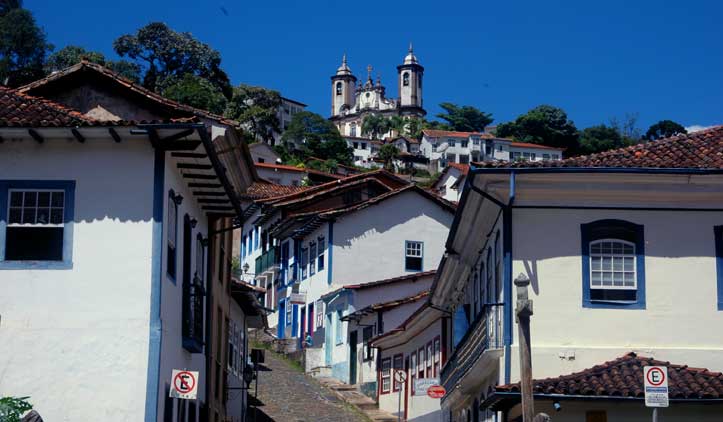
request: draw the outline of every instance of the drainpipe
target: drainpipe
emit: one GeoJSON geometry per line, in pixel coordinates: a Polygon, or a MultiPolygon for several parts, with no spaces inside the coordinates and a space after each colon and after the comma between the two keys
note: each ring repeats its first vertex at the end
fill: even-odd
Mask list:
{"type": "Polygon", "coordinates": [[[504,261],[503,283],[504,305],[503,309],[504,313],[504,340],[505,362],[504,383],[509,385],[511,376],[511,355],[512,333],[512,250],[512,206],[515,199],[515,173],[511,171],[509,182],[509,198],[508,203],[503,209],[503,239],[504,261]]]}

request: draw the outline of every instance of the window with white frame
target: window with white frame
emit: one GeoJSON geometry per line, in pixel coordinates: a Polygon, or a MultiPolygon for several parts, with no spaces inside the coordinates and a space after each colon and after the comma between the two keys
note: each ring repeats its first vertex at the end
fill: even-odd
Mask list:
{"type": "Polygon", "coordinates": [[[440,337],[435,337],[433,345],[434,351],[434,376],[437,377],[440,375],[441,365],[441,341],[440,337]]]}
{"type": "Polygon", "coordinates": [[[410,368],[411,376],[410,385],[412,390],[412,394],[416,393],[415,392],[414,389],[415,381],[417,378],[417,355],[416,350],[413,350],[410,356],[410,368]]]}
{"type": "Polygon", "coordinates": [[[434,376],[432,370],[433,372],[433,361],[432,342],[429,342],[426,347],[426,354],[425,358],[426,362],[426,374],[427,378],[431,378],[434,376]]]}
{"type": "Polygon", "coordinates": [[[635,263],[635,244],[627,241],[614,239],[603,239],[590,242],[590,289],[611,289],[632,290],[636,290],[635,263]]]}
{"type": "Polygon", "coordinates": [[[373,349],[371,345],[370,341],[373,337],[374,333],[374,326],[367,326],[363,328],[363,336],[362,334],[364,349],[364,361],[368,361],[373,359],[373,349]]]}
{"type": "Polygon", "coordinates": [[[454,147],[456,142],[455,139],[450,139],[452,138],[448,139],[448,146],[450,147],[454,147]]]}
{"type": "Polygon", "coordinates": [[[418,360],[417,364],[418,378],[420,379],[425,378],[425,363],[424,361],[425,351],[424,347],[422,347],[418,349],[418,360]]]}
{"type": "Polygon", "coordinates": [[[10,189],[7,213],[7,225],[5,231],[5,252],[4,261],[62,261],[65,226],[65,202],[66,198],[64,190],[42,190],[10,189]]]}
{"type": "Polygon", "coordinates": [[[381,364],[381,376],[380,374],[381,382],[381,393],[389,393],[391,385],[391,367],[392,365],[391,358],[383,358],[381,364]]]}
{"type": "Polygon", "coordinates": [[[308,263],[308,248],[301,248],[300,266],[301,268],[301,278],[304,279],[307,277],[308,263]]]}
{"type": "Polygon", "coordinates": [[[285,305],[285,313],[286,325],[291,325],[292,323],[293,310],[293,306],[289,300],[287,298],[285,305]]]}
{"type": "Polygon", "coordinates": [[[460,146],[463,148],[468,148],[468,140],[464,140],[460,141],[460,146]]]}
{"type": "Polygon", "coordinates": [[[315,241],[313,241],[309,243],[309,271],[310,275],[314,275],[316,272],[316,263],[317,249],[317,245],[315,241]]]}
{"type": "Polygon", "coordinates": [[[324,269],[325,267],[325,259],[326,243],[325,238],[324,236],[320,236],[319,238],[318,236],[318,249],[317,266],[317,270],[320,271],[324,269]]]}
{"type": "Polygon", "coordinates": [[[316,302],[315,308],[316,316],[316,328],[320,328],[323,327],[324,315],[324,303],[321,299],[316,302]]]}
{"type": "Polygon", "coordinates": [[[417,241],[405,241],[405,269],[408,271],[421,271],[423,266],[423,242],[417,241]]]}

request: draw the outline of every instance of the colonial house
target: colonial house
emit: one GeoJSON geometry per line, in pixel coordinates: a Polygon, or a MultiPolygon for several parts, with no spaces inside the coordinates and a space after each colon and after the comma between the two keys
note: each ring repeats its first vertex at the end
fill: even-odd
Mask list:
{"type": "Polygon", "coordinates": [[[723,410],[720,372],[723,368],[723,340],[710,330],[723,324],[723,125],[707,130],[595,154],[555,161],[486,162],[472,167],[430,296],[431,305],[453,316],[447,324],[449,358],[442,369],[440,381],[447,391],[440,404],[446,421],[520,421],[519,366],[519,342],[514,315],[515,299],[512,278],[530,279],[529,294],[535,305],[531,323],[532,372],[537,411],[554,412],[554,420],[569,421],[644,420],[650,413],[642,402],[643,366],[650,363],[668,366],[671,390],[670,408],[660,411],[666,421],[718,421],[723,410]]]}
{"type": "MultiPolygon", "coordinates": [[[[407,274],[400,276],[358,284],[349,284],[325,294],[321,298],[327,310],[343,315],[336,320],[337,337],[348,340],[334,346],[332,352],[331,375],[344,382],[353,385],[358,385],[361,391],[376,399],[378,395],[377,370],[377,356],[370,343],[373,337],[397,327],[426,301],[435,271],[425,271],[407,274]]],[[[309,366],[309,370],[316,369],[309,366]]]]}
{"type": "Polygon", "coordinates": [[[445,199],[454,202],[459,202],[467,175],[469,171],[469,165],[454,163],[448,163],[447,166],[438,176],[432,184],[432,190],[445,199]]]}
{"type": "Polygon", "coordinates": [[[497,137],[489,133],[465,132],[437,130],[428,129],[423,131],[420,149],[421,154],[437,165],[438,170],[442,170],[449,163],[469,164],[473,162],[490,161],[533,161],[556,160],[562,157],[562,149],[537,144],[525,143],[497,137]]]}
{"type": "Polygon", "coordinates": [[[309,168],[298,167],[274,163],[257,163],[255,165],[259,177],[263,180],[268,181],[274,184],[290,186],[301,186],[305,184],[315,184],[324,183],[341,178],[341,176],[309,168]]]}
{"type": "Polygon", "coordinates": [[[438,385],[441,368],[447,362],[448,317],[446,313],[435,308],[426,301],[404,321],[395,328],[387,331],[373,338],[369,343],[378,352],[377,376],[378,382],[378,404],[380,409],[401,417],[404,421],[425,422],[436,422],[442,420],[440,398],[428,396],[428,387],[438,385]],[[405,380],[401,383],[394,380],[394,372],[404,372],[405,380]]]}
{"type": "Polygon", "coordinates": [[[254,142],[248,146],[251,155],[254,163],[266,163],[273,164],[280,163],[281,158],[271,146],[264,142],[254,142]]]}
{"type": "Polygon", "coordinates": [[[242,419],[246,395],[237,394],[235,403],[227,403],[227,380],[241,373],[246,361],[245,328],[262,323],[262,311],[249,296],[232,291],[226,298],[214,286],[229,286],[230,231],[222,230],[242,214],[238,194],[245,191],[255,177],[248,153],[230,121],[165,99],[136,86],[101,67],[84,62],[17,90],[0,89],[0,208],[0,267],[4,288],[0,304],[0,360],[4,360],[0,389],[15,396],[29,396],[40,416],[70,420],[96,420],[100,414],[107,420],[175,420],[187,422],[210,419],[212,415],[238,421],[242,419]],[[168,399],[172,369],[199,371],[197,400],[168,399]],[[71,376],[75,381],[59,389],[57,381],[71,376]],[[214,371],[208,370],[213,360],[221,365],[214,371]],[[218,300],[232,303],[218,310],[218,300]],[[229,414],[230,406],[237,406],[238,414],[229,414]]]}

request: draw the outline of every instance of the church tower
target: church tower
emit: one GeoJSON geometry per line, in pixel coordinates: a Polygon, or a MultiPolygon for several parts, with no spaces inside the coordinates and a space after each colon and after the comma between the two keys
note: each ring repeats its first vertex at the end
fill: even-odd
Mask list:
{"type": "Polygon", "coordinates": [[[400,105],[402,109],[407,108],[423,109],[422,90],[422,85],[424,69],[419,63],[413,52],[413,45],[410,43],[409,49],[402,65],[397,66],[398,72],[400,105]]]}
{"type": "Polygon", "coordinates": [[[337,70],[335,75],[331,77],[332,85],[332,105],[331,116],[338,116],[342,114],[342,110],[350,110],[355,105],[355,87],[357,79],[352,73],[347,64],[346,54],[344,54],[341,66],[337,70]]]}

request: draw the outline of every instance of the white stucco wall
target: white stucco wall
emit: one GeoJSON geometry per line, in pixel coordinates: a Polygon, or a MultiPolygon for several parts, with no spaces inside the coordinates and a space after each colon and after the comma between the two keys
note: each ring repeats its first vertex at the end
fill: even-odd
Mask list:
{"type": "Polygon", "coordinates": [[[424,242],[423,271],[436,269],[443,252],[444,245],[453,216],[449,211],[416,193],[405,192],[378,204],[342,217],[334,224],[332,282],[336,285],[353,284],[385,279],[411,273],[405,270],[405,240],[424,242]]]}
{"type": "Polygon", "coordinates": [[[299,171],[261,167],[257,166],[256,169],[259,177],[273,183],[289,186],[300,186],[302,180],[306,174],[305,172],[299,171]]]}
{"type": "Polygon", "coordinates": [[[0,179],[31,180],[72,180],[76,181],[73,244],[73,268],[69,270],[0,270],[3,288],[0,297],[0,395],[28,396],[35,409],[48,421],[74,421],[102,419],[110,421],[143,420],[146,397],[146,374],[148,362],[153,186],[153,149],[143,140],[116,143],[109,139],[88,139],[84,145],[72,140],[47,139],[42,145],[30,140],[20,142],[4,142],[0,156],[0,179]]]}
{"type": "Polygon", "coordinates": [[[461,188],[452,186],[458,181],[461,174],[459,170],[451,167],[447,169],[447,171],[435,185],[434,187],[438,192],[443,193],[441,196],[448,201],[457,202],[461,199],[461,188]]]}

